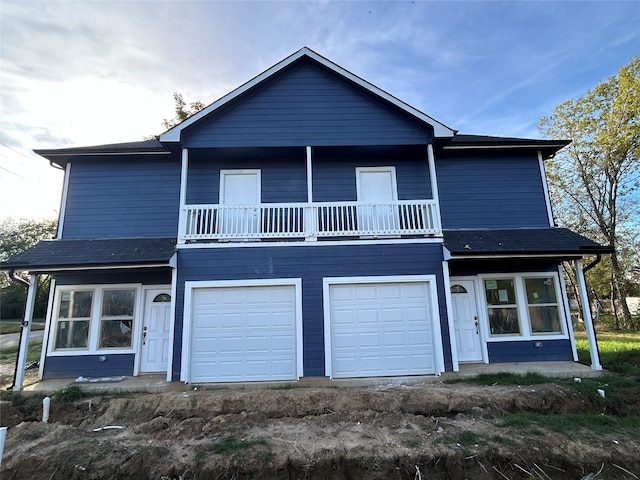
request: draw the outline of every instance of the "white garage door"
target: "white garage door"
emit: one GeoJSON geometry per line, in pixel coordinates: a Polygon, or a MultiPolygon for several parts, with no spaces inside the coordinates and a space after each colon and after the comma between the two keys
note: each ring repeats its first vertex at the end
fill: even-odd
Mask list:
{"type": "Polygon", "coordinates": [[[424,282],[399,283],[334,284],[329,286],[331,351],[331,371],[334,378],[412,375],[436,373],[429,282],[424,282]]]}
{"type": "Polygon", "coordinates": [[[269,286],[193,288],[191,309],[192,317],[189,380],[193,383],[204,382],[266,381],[273,380],[293,380],[297,379],[296,356],[296,295],[294,285],[269,286]]]}

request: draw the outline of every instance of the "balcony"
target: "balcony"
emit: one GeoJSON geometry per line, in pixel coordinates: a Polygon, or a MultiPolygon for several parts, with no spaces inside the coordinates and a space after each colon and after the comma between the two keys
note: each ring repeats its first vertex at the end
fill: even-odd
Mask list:
{"type": "Polygon", "coordinates": [[[224,205],[218,204],[186,205],[183,209],[180,230],[180,239],[185,242],[206,241],[291,240],[341,239],[346,237],[365,238],[416,236],[435,236],[441,233],[440,219],[436,203],[432,200],[409,200],[381,203],[341,202],[319,203],[269,203],[250,205],[224,205]]]}

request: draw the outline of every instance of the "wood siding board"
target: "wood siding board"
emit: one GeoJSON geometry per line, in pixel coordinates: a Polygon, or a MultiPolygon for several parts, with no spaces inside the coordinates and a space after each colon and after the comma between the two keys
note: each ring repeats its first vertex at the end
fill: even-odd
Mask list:
{"type": "Polygon", "coordinates": [[[439,154],[436,159],[436,166],[440,197],[440,205],[443,228],[447,229],[466,228],[497,228],[548,227],[548,221],[543,186],[537,159],[534,153],[526,154],[484,154],[476,152],[472,154],[439,154]]]}
{"type": "Polygon", "coordinates": [[[53,274],[57,286],[82,285],[130,284],[157,285],[167,285],[171,283],[171,271],[168,267],[163,269],[150,269],[146,270],[142,269],[138,270],[134,269],[120,270],[78,271],[53,274]]]}
{"type": "Polygon", "coordinates": [[[318,66],[303,63],[276,75],[260,86],[211,115],[211,119],[202,119],[196,128],[183,132],[183,145],[188,148],[198,148],[210,146],[342,145],[393,143],[400,144],[429,144],[433,136],[430,128],[419,124],[404,113],[356,87],[318,66]]]}
{"type": "Polygon", "coordinates": [[[442,275],[442,248],[437,244],[381,245],[316,247],[274,247],[223,249],[190,249],[178,251],[178,285],[176,297],[177,311],[172,376],[175,381],[180,378],[184,295],[184,281],[261,279],[276,278],[302,278],[303,314],[303,359],[305,376],[324,376],[324,322],[322,298],[322,278],[327,277],[377,276],[436,274],[446,370],[452,369],[442,275]]]}
{"type": "Polygon", "coordinates": [[[180,164],[176,160],[163,158],[151,161],[147,158],[128,157],[115,160],[95,160],[91,162],[75,161],[70,177],[69,191],[65,213],[63,239],[121,238],[132,237],[169,237],[177,235],[179,197],[180,164]]]}
{"type": "Polygon", "coordinates": [[[107,352],[95,355],[53,356],[47,357],[44,368],[43,379],[64,378],[76,378],[80,376],[87,378],[122,376],[131,376],[134,372],[134,354],[110,354],[107,352]],[[100,356],[106,356],[106,361],[100,361],[100,356]]]}
{"type": "Polygon", "coordinates": [[[570,341],[569,339],[559,339],[557,340],[535,340],[500,342],[489,342],[487,346],[488,347],[489,363],[522,362],[547,361],[573,361],[573,356],[570,341]],[[534,347],[539,341],[543,347],[534,347]]]}

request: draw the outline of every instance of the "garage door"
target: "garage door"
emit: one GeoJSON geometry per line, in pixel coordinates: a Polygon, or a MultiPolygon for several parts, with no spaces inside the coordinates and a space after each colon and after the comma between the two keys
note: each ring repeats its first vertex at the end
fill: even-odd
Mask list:
{"type": "Polygon", "coordinates": [[[297,379],[296,356],[296,295],[294,285],[271,286],[194,288],[192,292],[191,311],[192,318],[189,378],[191,382],[225,382],[248,381],[293,380],[297,379]]]}
{"type": "Polygon", "coordinates": [[[330,331],[331,341],[331,375],[335,378],[436,374],[429,282],[410,282],[404,283],[329,284],[330,331]]]}

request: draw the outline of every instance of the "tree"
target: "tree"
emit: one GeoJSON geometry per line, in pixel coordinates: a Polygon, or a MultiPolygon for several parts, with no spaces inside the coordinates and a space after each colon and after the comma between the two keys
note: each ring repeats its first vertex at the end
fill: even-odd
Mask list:
{"type": "MultiPolygon", "coordinates": [[[[55,236],[57,222],[53,220],[22,220],[17,222],[6,220],[0,224],[0,261],[6,260],[10,257],[19,253],[34,245],[43,239],[49,239],[55,236]]],[[[26,301],[25,286],[9,279],[9,273],[3,270],[0,274],[0,318],[9,319],[18,319],[23,318],[26,301]]],[[[50,282],[49,277],[44,275],[40,277],[36,295],[34,317],[43,318],[46,313],[50,282]]],[[[21,276],[26,279],[26,275],[21,276]]]]}
{"type": "Polygon", "coordinates": [[[640,226],[640,57],[635,57],[612,77],[598,84],[583,96],[573,100],[568,100],[558,105],[551,116],[541,118],[539,126],[541,131],[551,138],[570,138],[572,143],[546,164],[554,210],[558,223],[587,235],[616,249],[608,262],[609,290],[617,328],[630,327],[631,317],[626,302],[626,293],[630,282],[638,278],[638,260],[632,253],[637,251],[638,234],[640,226]]]}
{"type": "Polygon", "coordinates": [[[175,113],[175,117],[171,119],[164,119],[162,124],[165,129],[168,130],[206,107],[201,101],[194,101],[187,105],[183,98],[182,94],[177,92],[173,93],[175,113]]]}

